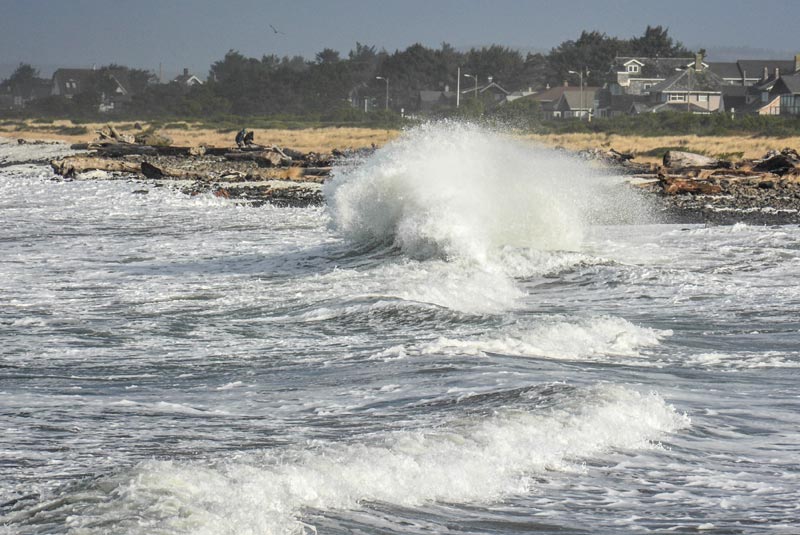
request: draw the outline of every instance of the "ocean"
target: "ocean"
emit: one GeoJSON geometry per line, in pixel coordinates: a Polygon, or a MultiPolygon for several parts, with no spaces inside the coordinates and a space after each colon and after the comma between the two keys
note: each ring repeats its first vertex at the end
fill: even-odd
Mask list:
{"type": "Polygon", "coordinates": [[[304,208],[252,207],[208,195],[194,196],[124,178],[55,180],[46,159],[71,152],[63,145],[0,145],[0,534],[430,534],[800,533],[800,226],[676,224],[617,178],[559,152],[530,145],[478,127],[444,123],[417,127],[364,159],[343,162],[325,186],[326,206],[304,208]]]}

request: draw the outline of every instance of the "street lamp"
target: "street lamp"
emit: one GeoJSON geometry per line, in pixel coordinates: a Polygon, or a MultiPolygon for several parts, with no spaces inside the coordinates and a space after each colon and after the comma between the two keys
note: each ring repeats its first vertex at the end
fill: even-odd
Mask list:
{"type": "Polygon", "coordinates": [[[386,85],[385,107],[385,108],[388,112],[389,106],[388,108],[389,96],[389,81],[388,77],[384,77],[378,76],[375,78],[378,80],[384,80],[386,85]]]}
{"type": "MultiPolygon", "coordinates": [[[[582,115],[585,108],[584,103],[584,92],[583,90],[584,86],[583,82],[584,74],[588,77],[590,71],[585,68],[579,72],[569,70],[568,73],[575,74],[579,76],[580,91],[580,99],[581,113],[582,115]]],[[[590,116],[587,111],[587,116],[590,121],[590,116]]]]}
{"type": "Polygon", "coordinates": [[[478,75],[464,74],[464,77],[473,78],[475,81],[475,90],[474,88],[475,93],[475,97],[477,100],[478,94],[478,75]]]}

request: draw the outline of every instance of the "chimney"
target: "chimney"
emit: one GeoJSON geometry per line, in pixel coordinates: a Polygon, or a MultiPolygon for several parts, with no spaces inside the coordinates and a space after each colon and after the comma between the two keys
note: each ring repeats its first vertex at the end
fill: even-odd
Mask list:
{"type": "Polygon", "coordinates": [[[449,91],[449,86],[450,85],[446,84],[445,83],[444,90],[445,93],[449,93],[450,89],[449,91]]]}
{"type": "Polygon", "coordinates": [[[183,71],[183,75],[186,77],[188,77],[189,73],[188,68],[184,68],[183,71]]]}
{"type": "Polygon", "coordinates": [[[566,80],[563,81],[563,86],[566,87],[570,86],[569,85],[568,81],[566,80]]]}
{"type": "Polygon", "coordinates": [[[774,78],[776,81],[779,77],[780,79],[780,71],[779,67],[776,67],[774,73],[775,74],[774,78]]]}
{"type": "Polygon", "coordinates": [[[795,55],[794,62],[794,71],[795,73],[800,72],[800,53],[799,53],[795,55]]]}
{"type": "Polygon", "coordinates": [[[762,81],[768,80],[767,79],[769,75],[768,72],[768,67],[764,66],[763,68],[762,81]]]}
{"type": "Polygon", "coordinates": [[[695,63],[694,68],[697,72],[698,71],[702,70],[703,55],[699,53],[698,52],[695,56],[695,63]]]}
{"type": "Polygon", "coordinates": [[[742,72],[742,86],[747,86],[746,80],[747,76],[747,74],[746,70],[743,69],[742,72]]]}
{"type": "Polygon", "coordinates": [[[491,84],[493,79],[493,76],[488,76],[488,84],[491,84]]]}

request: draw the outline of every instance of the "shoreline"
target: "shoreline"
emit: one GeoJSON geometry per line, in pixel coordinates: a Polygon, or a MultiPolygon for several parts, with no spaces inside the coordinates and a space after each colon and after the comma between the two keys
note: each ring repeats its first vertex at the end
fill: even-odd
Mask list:
{"type": "MultiPolygon", "coordinates": [[[[73,170],[69,168],[70,160],[97,157],[98,151],[69,151],[72,155],[62,158],[54,157],[44,150],[42,156],[11,162],[0,161],[0,167],[21,163],[50,164],[60,180],[88,179],[95,180],[128,178],[153,187],[172,187],[188,195],[207,193],[255,206],[269,203],[278,206],[305,207],[325,204],[322,187],[333,164],[340,165],[347,160],[347,154],[338,151],[338,160],[330,153],[302,152],[286,149],[298,159],[280,164],[261,160],[257,155],[271,152],[278,147],[260,147],[261,150],[215,149],[212,154],[184,155],[135,154],[104,156],[105,160],[132,167],[123,171],[94,168],[73,170]],[[142,171],[142,163],[154,172],[142,171]],[[104,172],[84,173],[93,169],[104,172]]],[[[629,187],[634,187],[658,206],[660,220],[665,223],[727,225],[742,223],[758,225],[800,225],[800,181],[797,176],[766,181],[710,179],[710,183],[720,189],[717,195],[686,193],[668,196],[661,189],[663,183],[652,174],[637,174],[645,164],[631,164],[635,169],[625,169],[625,162],[609,162],[601,157],[597,163],[608,173],[629,175],[640,183],[629,182],[629,187]]],[[[46,148],[67,152],[68,145],[59,140],[41,140],[21,143],[0,133],[0,138],[5,144],[46,148]]],[[[136,145],[110,144],[111,147],[137,147],[136,145]]],[[[137,189],[136,194],[147,194],[147,189],[137,189]]]]}

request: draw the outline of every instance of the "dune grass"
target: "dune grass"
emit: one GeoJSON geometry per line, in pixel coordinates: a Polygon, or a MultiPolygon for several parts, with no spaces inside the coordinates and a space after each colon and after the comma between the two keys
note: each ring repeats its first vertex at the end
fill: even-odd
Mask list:
{"type": "MultiPolygon", "coordinates": [[[[712,156],[736,159],[745,158],[758,158],[771,149],[781,149],[785,147],[800,148],[800,136],[788,137],[771,137],[748,135],[708,136],[684,135],[655,136],[651,137],[600,133],[565,133],[561,134],[521,134],[519,138],[548,146],[559,146],[572,150],[595,148],[612,148],[620,152],[633,153],[639,162],[658,162],[667,149],[680,149],[712,156]]],[[[327,152],[333,149],[357,148],[373,145],[381,146],[402,134],[399,130],[353,127],[321,127],[301,129],[254,129],[256,143],[264,145],[276,145],[306,152],[311,151],[327,152]]],[[[55,139],[73,143],[88,142],[96,138],[96,133],[105,123],[74,123],[68,120],[58,120],[50,122],[29,120],[0,122],[0,136],[11,138],[40,139],[55,139]]],[[[189,122],[175,122],[162,125],[143,121],[137,124],[143,129],[153,126],[161,133],[171,138],[176,146],[207,145],[221,147],[234,146],[235,132],[223,131],[189,122]]],[[[123,132],[136,133],[134,121],[112,123],[123,132]]]]}
{"type": "MultiPolygon", "coordinates": [[[[396,130],[350,127],[324,127],[303,129],[253,129],[255,142],[262,145],[276,145],[306,152],[311,151],[328,152],[335,148],[341,149],[365,147],[374,144],[380,146],[400,135],[400,131],[396,130]]],[[[49,123],[45,123],[29,120],[0,123],[0,136],[9,138],[40,139],[60,140],[71,143],[89,142],[97,137],[96,132],[108,123],[74,123],[68,120],[57,120],[49,123]]],[[[142,121],[138,123],[143,131],[153,125],[158,132],[172,139],[174,146],[190,146],[201,145],[221,147],[235,146],[234,140],[236,132],[222,131],[192,123],[180,122],[169,123],[163,126],[142,121]]],[[[136,134],[135,122],[127,121],[113,124],[119,131],[136,134]]]]}

